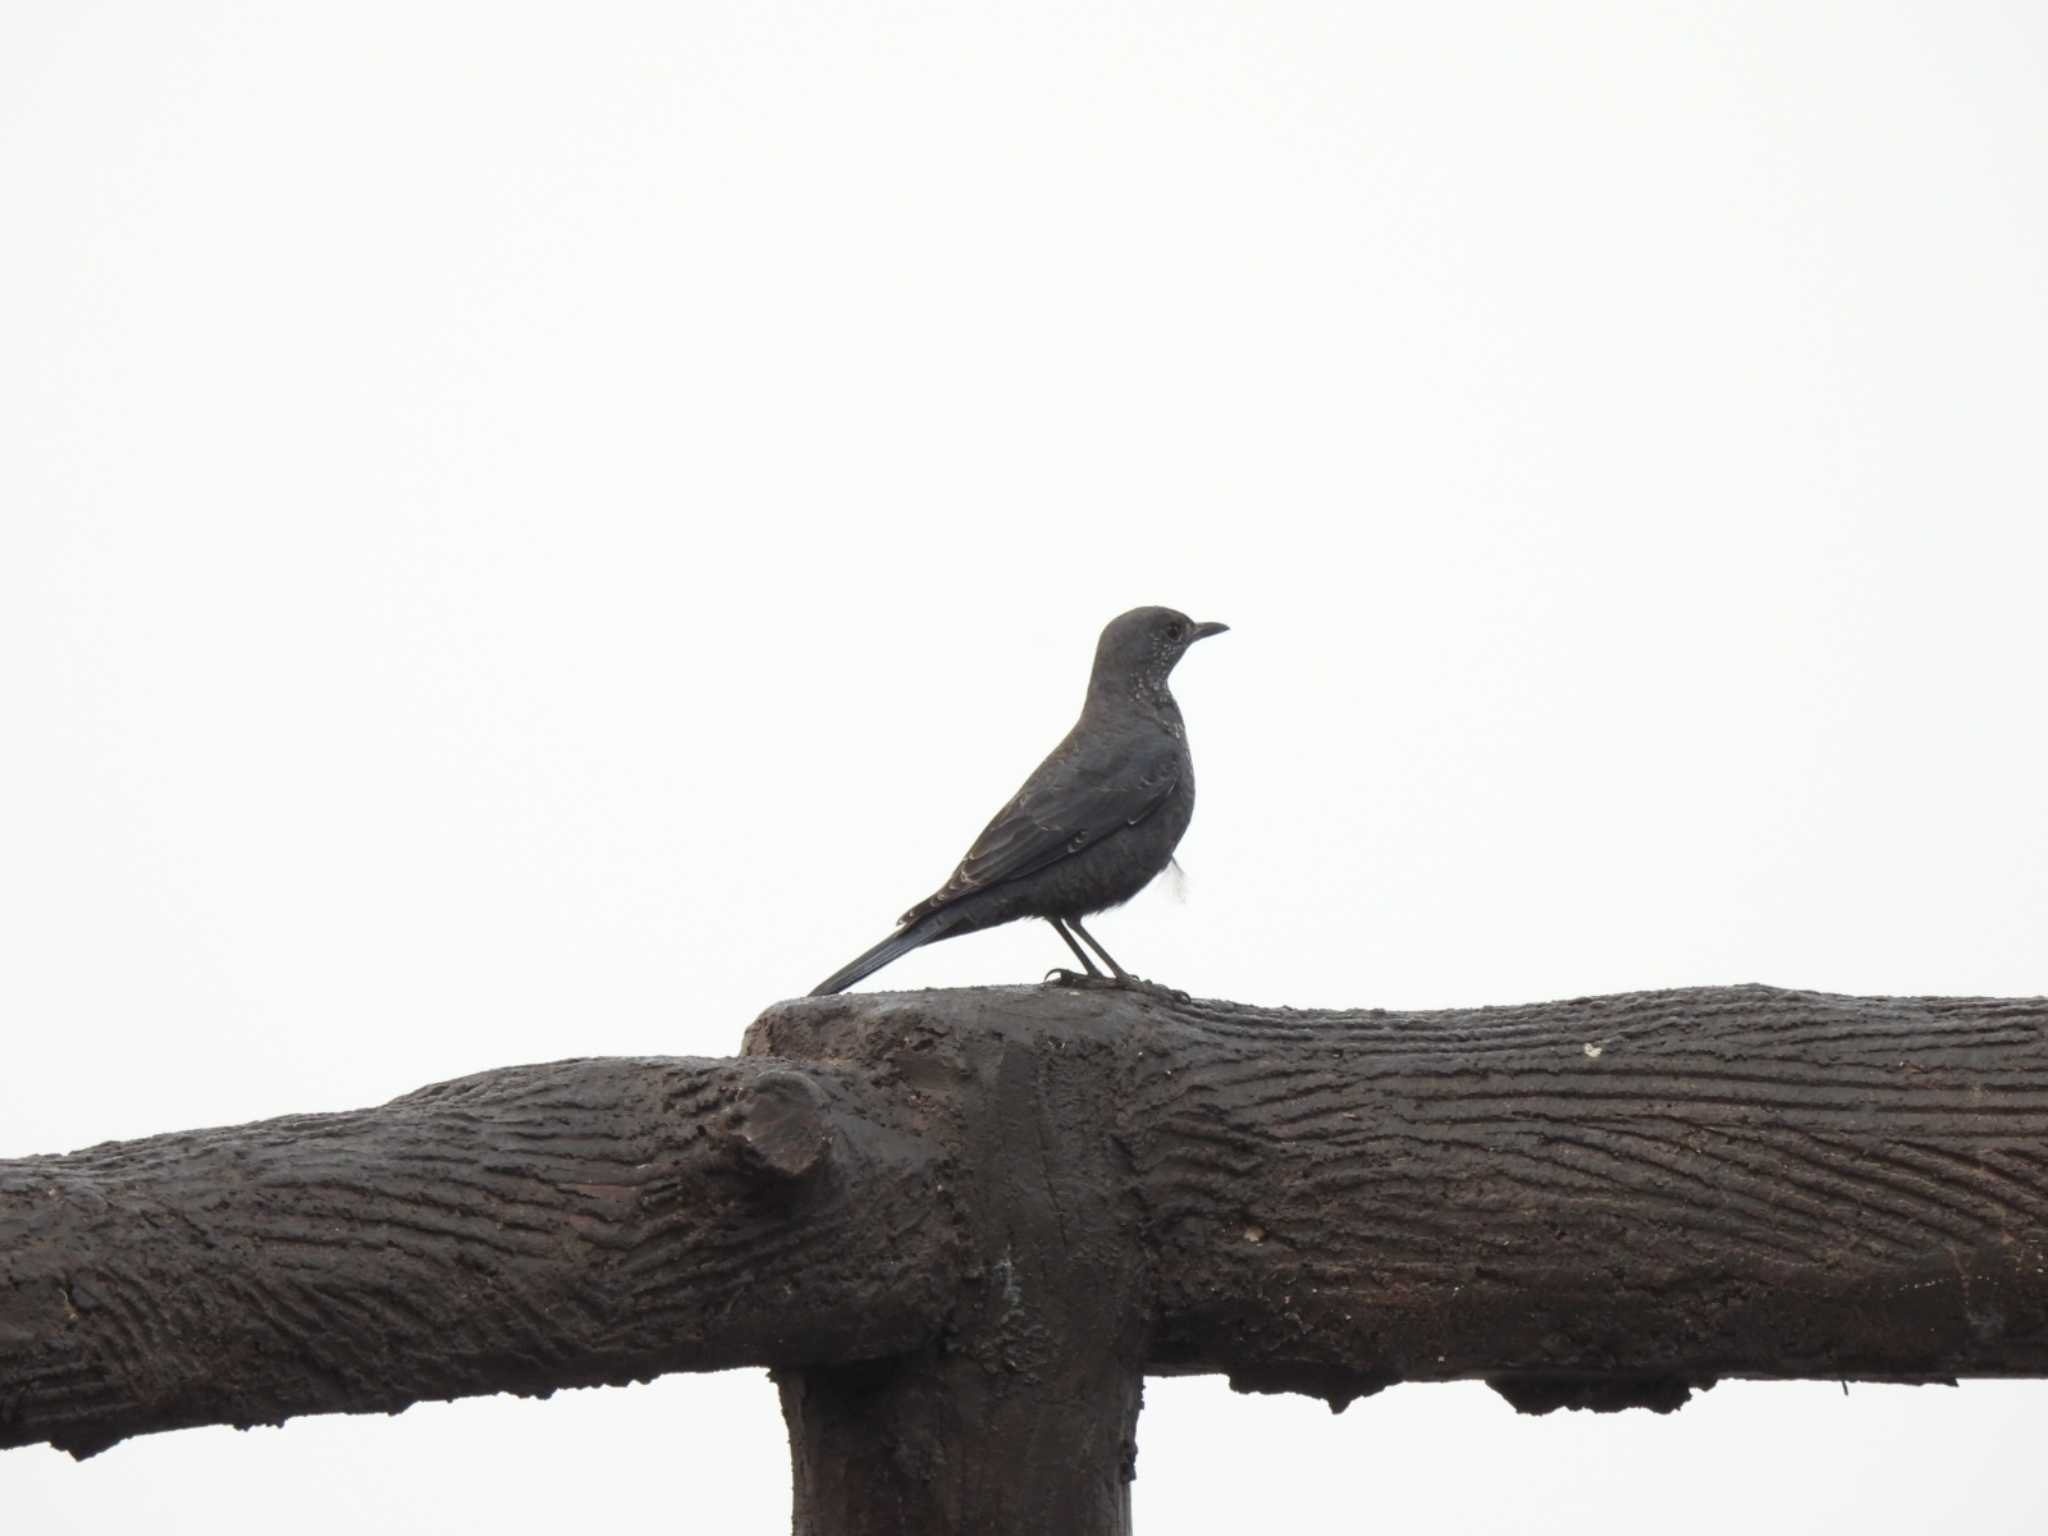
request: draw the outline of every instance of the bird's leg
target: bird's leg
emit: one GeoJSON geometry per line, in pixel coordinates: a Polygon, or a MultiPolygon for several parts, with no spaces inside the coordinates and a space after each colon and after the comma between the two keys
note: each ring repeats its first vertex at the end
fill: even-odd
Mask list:
{"type": "Polygon", "coordinates": [[[1065,921],[1092,947],[1111,968],[1116,985],[1148,991],[1181,1003],[1191,1002],[1189,992],[1135,977],[1124,971],[1102,945],[1077,920],[1069,918],[1065,921]]]}
{"type": "Polygon", "coordinates": [[[1087,954],[1077,943],[1057,917],[1046,917],[1048,922],[1062,938],[1084,967],[1085,974],[1056,968],[1048,973],[1048,978],[1055,979],[1062,984],[1083,984],[1091,980],[1102,980],[1102,974],[1087,954]]]}
{"type": "MultiPolygon", "coordinates": [[[[1114,959],[1100,943],[1083,926],[1078,919],[1070,918],[1065,921],[1072,926],[1073,931],[1093,949],[1108,966],[1118,984],[1128,986],[1134,980],[1114,959]]],[[[1081,953],[1077,946],[1076,953],[1081,953]]]]}

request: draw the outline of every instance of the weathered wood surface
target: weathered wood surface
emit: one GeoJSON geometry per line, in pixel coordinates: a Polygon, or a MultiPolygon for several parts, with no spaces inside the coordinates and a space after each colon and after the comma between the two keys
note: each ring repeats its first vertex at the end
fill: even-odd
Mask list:
{"type": "Polygon", "coordinates": [[[809,1000],[772,1012],[750,1031],[748,1047],[867,1070],[876,1093],[905,1108],[950,1150],[948,1180],[957,1220],[958,1259],[944,1332],[925,1348],[862,1367],[787,1365],[776,1372],[791,1438],[797,1536],[953,1536],[957,1533],[1125,1533],[1153,1283],[1138,1204],[1119,1140],[1134,1002],[1122,993],[1008,990],[809,1000]],[[947,998],[972,1000],[964,1017],[945,1009],[947,998]]]}
{"type": "Polygon", "coordinates": [[[589,1059],[494,1071],[417,1091],[380,1108],[111,1143],[66,1156],[0,1163],[0,1446],[46,1441],[83,1456],[137,1433],[219,1422],[246,1426],[313,1412],[398,1410],[410,1402],[646,1379],[775,1359],[862,1359],[904,1350],[929,1334],[949,1303],[940,1225],[929,1220],[933,1162],[922,1142],[889,1123],[886,1101],[855,1093],[846,1073],[820,1068],[797,1077],[768,1062],[589,1059]],[[850,1101],[859,1096],[881,1106],[872,1120],[850,1101]]]}
{"type": "Polygon", "coordinates": [[[486,1073],[369,1110],[158,1138],[0,1165],[0,1445],[49,1441],[84,1454],[145,1430],[605,1382],[746,1363],[775,1368],[792,1429],[799,1532],[1126,1531],[1132,1436],[1143,1373],[1224,1372],[1246,1390],[1306,1390],[1338,1404],[1393,1381],[1487,1378],[1520,1407],[1671,1405],[1721,1376],[1918,1380],[2048,1374],[2048,1000],[1847,998],[1753,987],[1676,991],[1436,1013],[1266,1011],[1111,988],[1041,987],[810,998],[770,1008],[735,1061],[588,1061],[486,1073]]]}
{"type": "Polygon", "coordinates": [[[1148,1279],[1145,1369],[1153,1373],[1227,1372],[1241,1388],[1309,1391],[1338,1403],[1393,1381],[1488,1378],[1519,1406],[1676,1406],[1691,1388],[1725,1376],[1930,1381],[1965,1375],[2048,1375],[2048,999],[1853,998],[1756,986],[1593,997],[1518,1007],[1412,1013],[1264,1010],[1087,989],[1018,989],[806,1000],[770,1011],[750,1035],[749,1050],[856,1060],[915,1085],[953,1040],[997,1035],[1047,1048],[1109,1030],[1116,1116],[1108,1130],[1054,1120],[1049,1137],[1112,1136],[1136,1205],[1148,1279]]]}

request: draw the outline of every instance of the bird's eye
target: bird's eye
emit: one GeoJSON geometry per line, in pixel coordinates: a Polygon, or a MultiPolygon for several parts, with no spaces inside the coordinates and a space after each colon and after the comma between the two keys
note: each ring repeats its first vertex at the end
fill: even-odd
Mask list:
{"type": "Polygon", "coordinates": [[[1164,632],[1166,637],[1169,641],[1178,641],[1183,637],[1184,631],[1183,625],[1178,622],[1172,622],[1167,625],[1164,632]]]}

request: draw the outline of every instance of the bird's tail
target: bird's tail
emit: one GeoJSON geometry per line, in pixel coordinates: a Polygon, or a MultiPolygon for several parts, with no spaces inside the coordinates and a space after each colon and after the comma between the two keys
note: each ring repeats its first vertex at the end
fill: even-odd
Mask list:
{"type": "Polygon", "coordinates": [[[908,952],[949,934],[966,915],[954,909],[942,909],[930,913],[890,935],[841,968],[812,990],[810,995],[817,996],[839,993],[908,952]]]}

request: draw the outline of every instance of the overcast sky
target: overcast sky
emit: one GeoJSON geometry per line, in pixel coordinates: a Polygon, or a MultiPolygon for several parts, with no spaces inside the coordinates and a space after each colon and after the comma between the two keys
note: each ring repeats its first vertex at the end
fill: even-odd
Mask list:
{"type": "MultiPolygon", "coordinates": [[[[2048,991],[2048,733],[2041,708],[2048,523],[2048,12],[2027,3],[1384,6],[1253,3],[126,4],[9,0],[0,23],[0,1156],[383,1099],[452,1074],[580,1054],[731,1054],[750,1018],[862,950],[932,886],[1073,716],[1100,624],[1150,601],[1233,624],[1176,676],[1202,783],[1184,881],[1092,926],[1127,965],[1200,993],[1266,1003],[1426,1007],[1749,980],[1859,993],[2048,991]]],[[[1140,1533],[1379,1532],[2040,1531],[2046,1382],[1935,1389],[1724,1386],[1676,1416],[1518,1418],[1481,1386],[1398,1388],[1344,1413],[1195,1380],[1150,1384],[1135,1496],[1140,1533]]],[[[44,1448],[0,1454],[8,1534],[689,1530],[763,1536],[788,1529],[786,1442],[766,1378],[750,1373],[135,1440],[83,1466],[44,1448]]],[[[937,945],[877,978],[899,987],[1028,980],[1067,957],[1042,924],[937,945]]]]}

